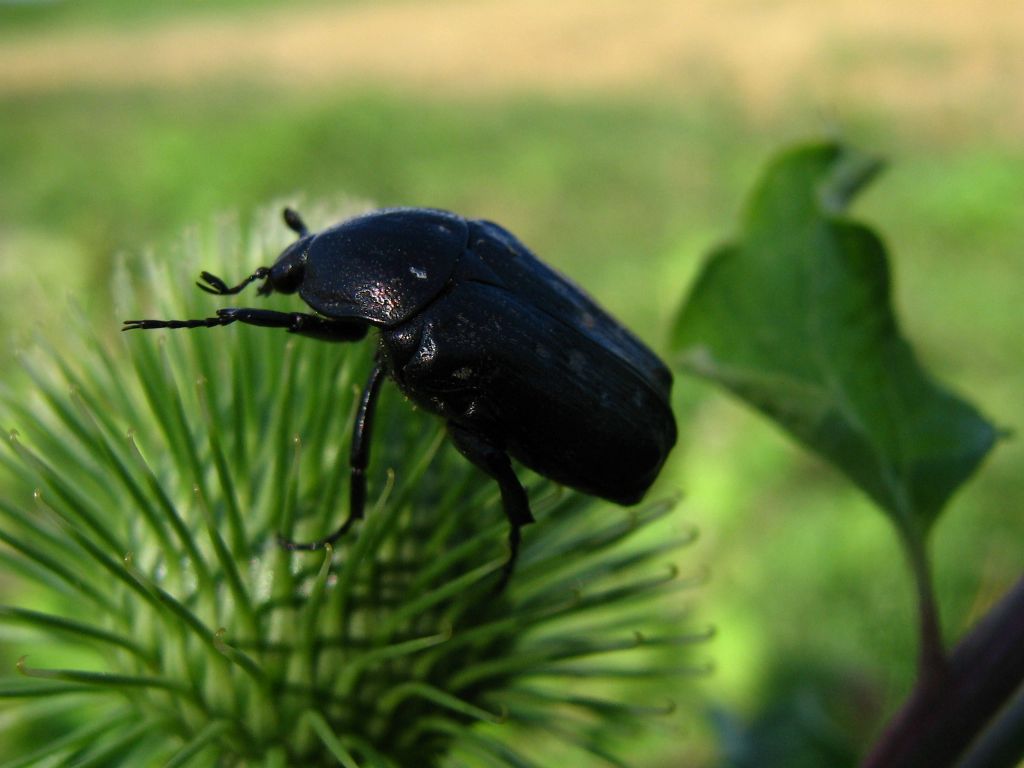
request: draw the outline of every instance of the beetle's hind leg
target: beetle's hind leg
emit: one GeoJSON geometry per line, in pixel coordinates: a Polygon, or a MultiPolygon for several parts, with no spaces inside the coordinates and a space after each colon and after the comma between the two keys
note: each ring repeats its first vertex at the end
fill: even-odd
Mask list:
{"type": "Polygon", "coordinates": [[[507,453],[478,433],[448,422],[448,432],[457,449],[476,466],[495,479],[499,487],[504,511],[510,524],[509,537],[510,554],[496,589],[499,593],[503,591],[511,576],[518,556],[522,526],[534,522],[526,491],[516,476],[507,453]]]}
{"type": "Polygon", "coordinates": [[[313,542],[300,543],[278,536],[279,545],[288,550],[317,550],[333,543],[343,536],[356,521],[363,518],[366,498],[366,469],[369,462],[374,410],[383,378],[383,370],[379,363],[375,363],[363,391],[353,431],[350,459],[350,497],[348,514],[342,525],[327,537],[313,542]]]}

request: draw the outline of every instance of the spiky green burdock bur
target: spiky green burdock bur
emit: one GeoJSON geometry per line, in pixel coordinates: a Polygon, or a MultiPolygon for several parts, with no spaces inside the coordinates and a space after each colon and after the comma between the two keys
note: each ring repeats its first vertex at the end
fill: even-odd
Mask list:
{"type": "MultiPolygon", "coordinates": [[[[179,250],[136,261],[140,277],[116,276],[113,308],[65,324],[57,351],[42,343],[21,357],[30,377],[7,393],[3,423],[12,430],[1,460],[8,471],[0,495],[0,584],[6,604],[0,608],[0,763],[4,766],[327,766],[545,765],[571,748],[592,761],[618,763],[609,750],[640,741],[637,728],[661,720],[699,663],[689,649],[707,635],[685,622],[686,579],[673,564],[692,535],[667,515],[674,504],[656,500],[628,511],[526,475],[538,522],[526,529],[519,566],[503,594],[493,590],[505,560],[507,530],[495,485],[450,448],[438,420],[415,410],[387,386],[377,416],[366,519],[332,551],[287,553],[275,544],[275,534],[313,539],[336,527],[345,512],[348,446],[357,394],[371,359],[373,344],[328,344],[249,327],[116,334],[121,319],[140,317],[202,317],[228,302],[196,291],[191,282],[202,268],[226,275],[244,274],[276,255],[289,233],[269,223],[243,242],[234,228],[185,240],[179,250]]],[[[287,296],[265,306],[293,307],[287,296]]]]}

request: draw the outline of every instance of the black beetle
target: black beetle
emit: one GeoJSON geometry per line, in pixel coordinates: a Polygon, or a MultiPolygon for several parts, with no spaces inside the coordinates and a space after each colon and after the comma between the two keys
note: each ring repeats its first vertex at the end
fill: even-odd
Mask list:
{"type": "Polygon", "coordinates": [[[518,550],[521,526],[533,522],[526,492],[515,475],[509,456],[556,482],[624,505],[637,504],[656,477],[677,436],[670,404],[671,373],[655,354],[572,283],[538,260],[518,239],[498,225],[432,209],[400,208],[371,212],[313,234],[294,210],[284,209],[285,223],[300,237],[269,267],[261,267],[234,288],[206,271],[197,286],[214,295],[236,294],[254,280],[264,280],[258,293],[297,293],[317,314],[223,307],[212,318],[184,320],[128,320],[121,330],[220,326],[238,322],[281,329],[322,340],[344,342],[362,339],[371,325],[380,329],[376,359],[363,393],[352,438],[350,504],[344,524],[329,537],[306,545],[282,540],[289,549],[315,549],[337,540],[363,514],[373,410],[383,377],[388,375],[411,401],[445,419],[448,432],[459,452],[497,481],[510,527],[510,555],[501,584],[510,576],[518,550]]]}

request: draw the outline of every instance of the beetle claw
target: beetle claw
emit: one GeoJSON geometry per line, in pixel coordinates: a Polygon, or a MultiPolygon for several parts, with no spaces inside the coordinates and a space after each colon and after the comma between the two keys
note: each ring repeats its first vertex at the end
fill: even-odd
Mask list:
{"type": "Polygon", "coordinates": [[[165,321],[155,320],[125,320],[120,331],[139,330],[146,330],[167,327],[165,321]]]}
{"type": "Polygon", "coordinates": [[[209,285],[197,281],[197,286],[203,290],[214,295],[226,295],[232,292],[225,282],[220,278],[207,271],[203,271],[200,276],[201,280],[209,285]]]}

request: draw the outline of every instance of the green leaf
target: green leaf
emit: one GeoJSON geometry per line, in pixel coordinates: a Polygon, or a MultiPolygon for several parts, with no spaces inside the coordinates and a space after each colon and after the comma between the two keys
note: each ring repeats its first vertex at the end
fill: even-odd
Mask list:
{"type": "Polygon", "coordinates": [[[993,445],[998,433],[972,406],[935,382],[924,370],[901,332],[891,303],[888,258],[883,242],[871,229],[842,215],[847,202],[879,171],[878,161],[836,143],[797,146],[772,162],[745,209],[738,238],[713,252],[695,283],[673,330],[674,360],[688,370],[720,384],[774,420],[807,447],[831,461],[892,517],[905,536],[924,537],[952,494],[969,477],[993,445]]]}

